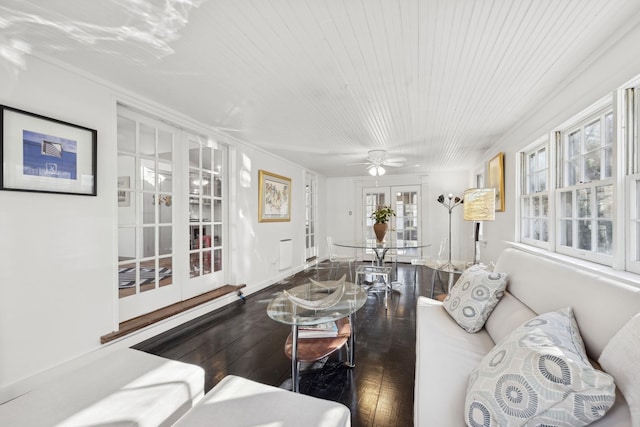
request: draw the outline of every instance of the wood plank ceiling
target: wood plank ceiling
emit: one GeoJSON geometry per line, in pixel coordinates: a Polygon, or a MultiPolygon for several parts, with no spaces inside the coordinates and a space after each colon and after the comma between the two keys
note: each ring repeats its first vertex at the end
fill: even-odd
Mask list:
{"type": "Polygon", "coordinates": [[[28,66],[30,54],[66,63],[166,106],[215,128],[328,176],[351,176],[367,174],[365,167],[347,165],[365,160],[369,149],[387,149],[389,157],[405,157],[407,161],[391,173],[424,173],[434,169],[472,167],[501,135],[542,105],[561,86],[577,75],[625,29],[638,24],[640,2],[628,0],[153,0],[87,2],[83,0],[1,0],[0,5],[0,59],[16,81],[28,66]]]}

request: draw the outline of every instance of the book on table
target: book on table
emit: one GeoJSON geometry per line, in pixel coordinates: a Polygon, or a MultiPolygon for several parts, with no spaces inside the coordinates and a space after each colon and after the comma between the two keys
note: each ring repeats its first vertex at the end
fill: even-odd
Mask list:
{"type": "Polygon", "coordinates": [[[310,325],[300,326],[298,329],[298,338],[329,338],[338,336],[338,328],[336,322],[328,322],[314,325],[310,325]]]}

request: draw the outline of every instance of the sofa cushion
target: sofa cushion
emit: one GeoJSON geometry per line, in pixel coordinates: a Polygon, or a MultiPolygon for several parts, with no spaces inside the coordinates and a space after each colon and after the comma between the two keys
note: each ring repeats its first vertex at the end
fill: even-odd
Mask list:
{"type": "Polygon", "coordinates": [[[524,304],[507,291],[505,291],[503,296],[498,303],[487,320],[484,326],[494,342],[498,343],[507,336],[514,330],[528,320],[534,318],[537,314],[530,309],[524,304]]]}
{"type": "Polygon", "coordinates": [[[596,370],[589,363],[571,307],[554,312],[545,313],[524,323],[487,354],[470,376],[464,410],[467,424],[472,425],[521,425],[534,421],[536,425],[569,426],[586,425],[602,417],[615,401],[615,385],[611,376],[596,370]]]}
{"type": "Polygon", "coordinates": [[[629,406],[634,427],[640,426],[640,389],[638,385],[640,384],[640,364],[637,363],[640,358],[640,313],[631,319],[618,333],[614,335],[603,351],[598,361],[606,372],[610,373],[615,377],[616,385],[622,392],[629,406]]]}
{"type": "Polygon", "coordinates": [[[416,360],[414,410],[414,426],[458,427],[464,424],[463,407],[469,375],[495,344],[484,330],[471,335],[459,327],[443,308],[441,302],[421,296],[417,302],[416,317],[416,360]]]}
{"type": "Polygon", "coordinates": [[[480,330],[503,294],[507,284],[507,273],[490,272],[478,265],[474,265],[464,271],[443,302],[444,308],[461,327],[468,332],[474,333],[480,330]]]}

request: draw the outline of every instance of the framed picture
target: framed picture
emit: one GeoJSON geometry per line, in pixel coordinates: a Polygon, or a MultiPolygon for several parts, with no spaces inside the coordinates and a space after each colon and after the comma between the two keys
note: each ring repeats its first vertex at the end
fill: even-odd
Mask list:
{"type": "Polygon", "coordinates": [[[291,199],[291,179],[283,176],[260,170],[259,173],[259,222],[267,222],[290,221],[291,199]]]}
{"type": "Polygon", "coordinates": [[[0,105],[0,163],[4,166],[0,178],[0,190],[9,190],[96,196],[97,131],[58,120],[0,105]]]}
{"type": "Polygon", "coordinates": [[[126,207],[130,206],[130,191],[124,191],[130,189],[130,176],[119,176],[118,179],[118,207],[126,207]]]}
{"type": "Polygon", "coordinates": [[[495,210],[499,212],[505,211],[504,169],[504,153],[500,152],[489,161],[488,170],[488,186],[495,189],[495,198],[496,196],[495,210]]]}

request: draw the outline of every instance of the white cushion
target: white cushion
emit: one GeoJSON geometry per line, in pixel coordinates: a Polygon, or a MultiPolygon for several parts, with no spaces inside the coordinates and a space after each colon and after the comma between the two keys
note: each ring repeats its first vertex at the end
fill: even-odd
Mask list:
{"type": "Polygon", "coordinates": [[[528,321],[518,328],[487,354],[477,369],[471,374],[464,408],[466,421],[470,425],[518,425],[577,426],[586,425],[602,417],[615,401],[615,385],[611,376],[595,369],[589,363],[571,308],[566,308],[555,312],[546,313],[528,321]]]}
{"type": "Polygon", "coordinates": [[[534,318],[537,314],[530,309],[506,290],[503,296],[498,303],[487,320],[484,326],[494,342],[498,343],[507,336],[515,329],[528,320],[534,318]]]}
{"type": "Polygon", "coordinates": [[[512,248],[506,248],[500,255],[496,263],[495,271],[506,271],[509,275],[508,291],[536,313],[545,313],[568,306],[572,307],[583,338],[588,355],[595,360],[599,358],[602,351],[614,334],[624,326],[626,322],[638,312],[640,305],[640,288],[608,277],[595,271],[590,271],[573,264],[567,264],[549,259],[541,254],[534,254],[512,248]]]}
{"type": "Polygon", "coordinates": [[[443,302],[443,306],[455,321],[467,332],[474,333],[480,330],[503,294],[507,284],[507,273],[490,272],[478,265],[474,265],[464,271],[443,302]]]}
{"type": "Polygon", "coordinates": [[[299,394],[232,375],[228,375],[224,378],[212,389],[206,395],[197,405],[175,424],[176,427],[195,426],[206,426],[223,425],[227,427],[266,426],[289,427],[350,427],[351,423],[349,408],[339,403],[299,394]]]}
{"type": "Polygon", "coordinates": [[[604,349],[598,361],[604,370],[614,376],[617,387],[621,390],[629,406],[634,427],[640,427],[640,363],[640,313],[631,319],[610,341],[604,349]]]}
{"type": "Polygon", "coordinates": [[[443,308],[441,302],[424,297],[419,297],[416,312],[416,362],[414,408],[414,425],[422,427],[458,427],[464,424],[464,415],[462,411],[466,392],[468,376],[495,344],[484,330],[471,335],[459,327],[443,308]]]}
{"type": "Polygon", "coordinates": [[[26,427],[54,426],[121,426],[154,427],[171,425],[204,396],[204,370],[199,366],[171,360],[136,350],[126,348],[116,350],[26,394],[6,403],[0,405],[0,425],[6,425],[26,427]]]}

